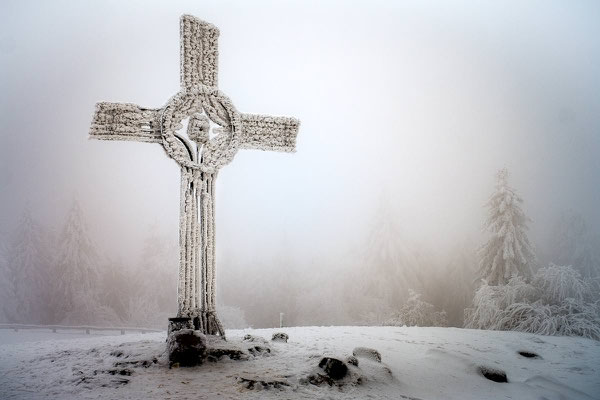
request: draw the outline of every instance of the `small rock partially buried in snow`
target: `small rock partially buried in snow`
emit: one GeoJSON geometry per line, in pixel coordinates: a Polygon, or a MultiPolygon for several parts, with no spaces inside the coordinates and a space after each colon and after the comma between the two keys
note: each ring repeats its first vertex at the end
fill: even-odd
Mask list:
{"type": "Polygon", "coordinates": [[[272,341],[282,342],[287,343],[289,336],[285,333],[281,332],[277,332],[272,334],[272,341]]]}
{"type": "Polygon", "coordinates": [[[521,356],[528,358],[541,358],[539,355],[533,352],[525,351],[518,351],[518,354],[521,356]]]}
{"type": "Polygon", "coordinates": [[[242,340],[244,341],[251,342],[266,342],[266,340],[261,337],[256,336],[249,334],[245,334],[242,340]]]}
{"type": "Polygon", "coordinates": [[[353,356],[360,358],[364,358],[381,363],[381,354],[375,349],[364,347],[356,347],[353,351],[353,356]]]}
{"type": "Polygon", "coordinates": [[[221,338],[210,334],[207,338],[206,361],[215,362],[225,357],[234,360],[248,360],[248,353],[233,341],[225,341],[221,338]]]}
{"type": "Polygon", "coordinates": [[[506,383],[508,382],[506,374],[504,371],[489,367],[485,366],[480,366],[479,368],[479,372],[487,379],[495,382],[502,383],[506,383]]]}
{"type": "Polygon", "coordinates": [[[254,345],[247,348],[248,353],[249,353],[254,356],[263,355],[268,355],[271,353],[271,349],[269,347],[265,346],[258,345],[254,345]]]}
{"type": "Polygon", "coordinates": [[[324,370],[327,375],[332,379],[337,380],[344,378],[348,372],[348,368],[346,364],[340,360],[330,357],[323,357],[319,363],[319,367],[324,370]]]}
{"type": "Polygon", "coordinates": [[[283,389],[290,386],[290,383],[285,380],[281,379],[263,379],[255,378],[239,377],[237,382],[247,389],[253,390],[272,389],[270,388],[279,389],[283,389]]]}
{"type": "Polygon", "coordinates": [[[191,329],[183,329],[178,331],[173,332],[168,336],[167,347],[169,355],[169,360],[172,365],[177,364],[181,366],[193,366],[201,364],[206,354],[206,337],[199,331],[191,329]]]}

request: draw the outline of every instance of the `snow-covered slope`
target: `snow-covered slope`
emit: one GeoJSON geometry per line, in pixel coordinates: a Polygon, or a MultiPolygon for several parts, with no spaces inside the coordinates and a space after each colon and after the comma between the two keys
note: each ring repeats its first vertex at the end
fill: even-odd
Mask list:
{"type": "MultiPolygon", "coordinates": [[[[44,341],[39,333],[33,342],[22,332],[0,332],[0,399],[56,398],[107,399],[125,398],[132,399],[247,399],[312,399],[319,398],[344,399],[600,399],[600,342],[572,337],[551,337],[520,333],[442,328],[358,327],[303,327],[282,329],[291,337],[289,343],[271,343],[271,355],[252,357],[246,361],[224,360],[192,368],[168,368],[164,353],[166,335],[162,333],[115,336],[92,336],[56,340],[57,334],[46,333],[44,341]],[[391,369],[393,378],[372,379],[361,385],[348,385],[341,388],[298,383],[298,379],[316,367],[322,355],[349,356],[357,346],[371,347],[380,351],[384,363],[391,369]],[[247,389],[238,378],[277,379],[291,384],[280,389],[247,389]],[[497,383],[484,378],[479,371],[481,366],[506,372],[508,383],[497,383]],[[520,351],[538,354],[537,359],[520,356],[520,351]]],[[[275,330],[260,330],[228,331],[228,337],[235,341],[247,333],[269,339],[275,330]]]]}

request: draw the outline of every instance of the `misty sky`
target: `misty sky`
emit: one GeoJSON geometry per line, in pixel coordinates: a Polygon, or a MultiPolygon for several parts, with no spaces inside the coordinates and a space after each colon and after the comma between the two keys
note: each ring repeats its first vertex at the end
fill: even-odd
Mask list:
{"type": "Polygon", "coordinates": [[[220,172],[217,191],[218,251],[258,259],[281,245],[307,259],[362,243],[368,223],[385,197],[396,215],[407,241],[443,248],[469,239],[479,244],[485,201],[493,189],[493,173],[506,165],[511,172],[511,182],[525,199],[524,209],[533,219],[533,239],[540,241],[562,211],[571,209],[582,214],[596,231],[600,224],[600,2],[594,1],[398,1],[340,2],[210,1],[168,2],[78,1],[3,1],[0,5],[0,231],[6,236],[14,227],[25,205],[41,223],[59,229],[74,196],[85,206],[94,238],[109,256],[133,260],[150,225],[157,225],[176,240],[179,208],[179,169],[157,144],[92,141],[86,138],[96,101],[131,102],[150,107],[160,107],[179,89],[179,16],[187,12],[220,27],[219,86],[242,112],[295,116],[302,121],[295,155],[240,150],[234,161],[220,172]]]}

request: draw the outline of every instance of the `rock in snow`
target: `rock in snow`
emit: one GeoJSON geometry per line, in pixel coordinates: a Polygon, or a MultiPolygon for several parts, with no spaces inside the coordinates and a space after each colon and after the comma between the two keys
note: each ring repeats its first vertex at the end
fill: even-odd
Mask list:
{"type": "Polygon", "coordinates": [[[172,333],[168,336],[167,347],[169,356],[169,360],[172,365],[177,364],[181,366],[194,366],[202,363],[206,354],[206,336],[199,331],[191,329],[183,329],[172,333]]]}
{"type": "Polygon", "coordinates": [[[261,337],[252,335],[250,334],[245,334],[242,340],[245,342],[257,342],[265,344],[267,343],[267,340],[261,337]]]}
{"type": "Polygon", "coordinates": [[[495,382],[502,383],[507,383],[508,381],[506,374],[504,371],[495,368],[484,366],[482,366],[478,369],[485,378],[495,382]]]}
{"type": "Polygon", "coordinates": [[[272,341],[283,342],[287,343],[289,336],[285,333],[281,332],[277,332],[272,334],[272,341]]]}
{"type": "Polygon", "coordinates": [[[319,367],[324,370],[327,375],[334,380],[338,380],[344,378],[348,372],[348,368],[344,362],[338,359],[330,357],[323,357],[319,363],[319,367]]]}

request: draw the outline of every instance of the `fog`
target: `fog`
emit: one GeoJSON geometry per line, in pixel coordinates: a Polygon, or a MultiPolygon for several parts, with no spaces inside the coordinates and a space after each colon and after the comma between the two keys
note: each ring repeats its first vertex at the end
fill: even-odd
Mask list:
{"type": "MultiPolygon", "coordinates": [[[[315,276],[325,276],[321,300],[327,302],[330,288],[344,283],[327,277],[343,276],[351,266],[362,265],[378,213],[395,222],[399,243],[439,266],[448,264],[458,248],[475,249],[484,242],[485,202],[494,189],[494,173],[505,166],[510,172],[510,182],[524,198],[524,210],[532,219],[530,235],[542,263],[548,262],[549,239],[559,217],[567,210],[580,215],[595,236],[600,228],[600,44],[600,5],[592,1],[545,1],[481,3],[461,1],[278,2],[272,1],[234,2],[4,1],[0,7],[0,136],[0,236],[7,243],[26,206],[38,222],[59,233],[74,198],[82,205],[92,238],[101,254],[126,268],[137,263],[151,227],[176,244],[179,208],[179,169],[158,144],[88,141],[88,131],[96,101],[129,102],[148,107],[160,107],[179,89],[179,15],[189,13],[219,26],[219,85],[240,111],[292,116],[301,120],[296,154],[242,150],[221,173],[217,185],[217,261],[221,302],[244,309],[244,298],[235,291],[249,284],[244,296],[263,295],[266,289],[247,279],[252,275],[266,286],[277,283],[273,271],[296,278],[290,299],[270,298],[269,302],[303,302],[302,294],[315,276]]],[[[425,279],[441,272],[437,267],[425,270],[425,279]]],[[[176,264],[163,266],[176,274],[176,264]]],[[[254,310],[244,310],[249,321],[254,310]]]]}

